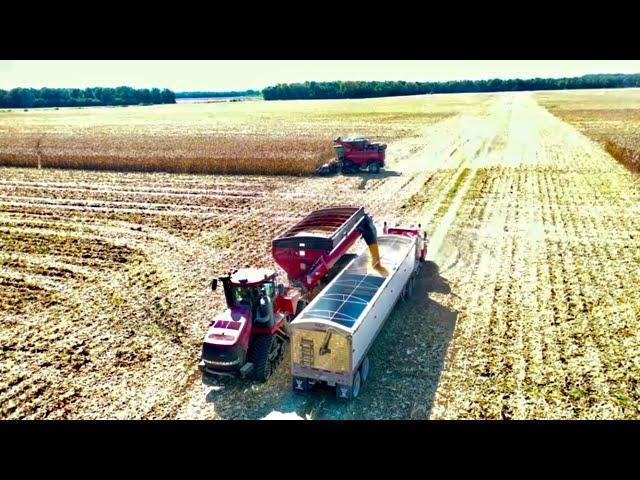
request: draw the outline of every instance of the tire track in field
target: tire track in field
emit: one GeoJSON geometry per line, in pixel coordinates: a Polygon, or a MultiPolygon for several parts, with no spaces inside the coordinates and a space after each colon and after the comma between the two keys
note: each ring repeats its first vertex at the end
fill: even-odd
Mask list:
{"type": "MultiPolygon", "coordinates": [[[[474,180],[478,169],[489,163],[489,157],[497,137],[502,135],[506,124],[505,118],[509,116],[509,110],[498,110],[494,108],[490,117],[478,121],[470,130],[475,133],[474,137],[466,139],[464,143],[458,147],[454,154],[461,157],[457,168],[448,182],[422,216],[422,223],[429,232],[429,257],[441,263],[453,261],[458,257],[461,246],[452,245],[448,247],[446,251],[442,251],[444,240],[457,216],[458,211],[466,194],[474,180]]],[[[449,265],[445,267],[441,266],[441,271],[446,271],[449,265]]]]}
{"type": "MultiPolygon", "coordinates": [[[[454,289],[464,297],[452,303],[461,313],[431,415],[437,418],[557,418],[579,417],[604,418],[622,415],[608,389],[625,387],[606,378],[629,375],[630,371],[607,365],[608,354],[619,346],[618,329],[623,330],[633,323],[632,300],[622,299],[625,286],[620,273],[630,274],[623,257],[633,258],[633,246],[601,237],[623,238],[627,231],[618,227],[626,221],[629,232],[630,200],[617,191],[628,187],[629,175],[567,125],[559,122],[523,95],[515,102],[508,140],[497,168],[487,169],[472,188],[468,204],[460,211],[461,219],[453,227],[445,243],[457,242],[471,231],[476,232],[479,243],[467,253],[471,265],[457,265],[450,274],[458,282],[454,289]],[[613,314],[605,317],[597,314],[611,308],[613,314]]],[[[629,340],[626,353],[632,352],[635,344],[629,340]]]]}

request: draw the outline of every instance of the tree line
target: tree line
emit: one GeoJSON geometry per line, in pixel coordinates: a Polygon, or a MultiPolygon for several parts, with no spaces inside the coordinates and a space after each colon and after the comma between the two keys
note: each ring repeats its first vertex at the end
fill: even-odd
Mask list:
{"type": "Polygon", "coordinates": [[[591,89],[640,87],[640,74],[593,74],[579,77],[565,78],[550,78],[471,80],[440,82],[373,81],[343,81],[321,82],[309,81],[302,83],[279,84],[262,89],[264,100],[358,98],[446,93],[469,93],[538,90],[591,89]]]}
{"type": "Polygon", "coordinates": [[[95,87],[82,89],[76,88],[43,88],[39,89],[27,88],[15,88],[8,91],[0,89],[0,107],[11,108],[67,107],[94,106],[101,106],[167,104],[175,103],[175,93],[170,90],[154,88],[150,89],[136,89],[125,86],[113,88],[95,87]]]}
{"type": "Polygon", "coordinates": [[[255,90],[246,90],[244,91],[224,91],[214,92],[200,91],[178,92],[175,95],[176,98],[208,98],[231,97],[256,96],[260,96],[262,92],[255,90]]]}

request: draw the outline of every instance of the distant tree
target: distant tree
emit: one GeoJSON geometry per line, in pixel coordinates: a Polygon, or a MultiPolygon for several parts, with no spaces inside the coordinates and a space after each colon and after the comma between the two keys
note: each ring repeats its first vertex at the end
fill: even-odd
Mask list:
{"type": "Polygon", "coordinates": [[[166,89],[163,89],[161,93],[162,103],[170,104],[175,103],[175,93],[170,90],[166,89]]]}
{"type": "Polygon", "coordinates": [[[201,91],[179,92],[175,93],[175,98],[205,98],[228,97],[258,96],[261,95],[261,92],[256,90],[245,90],[243,91],[201,91]]]}
{"type": "Polygon", "coordinates": [[[497,79],[472,81],[424,82],[387,81],[383,82],[374,81],[370,82],[353,81],[320,82],[310,81],[302,83],[278,84],[264,88],[262,92],[264,100],[303,99],[347,98],[357,98],[442,93],[485,92],[587,88],[622,88],[632,86],[640,86],[640,74],[599,74],[572,78],[546,79],[542,78],[524,79],[497,79]]]}
{"type": "Polygon", "coordinates": [[[64,88],[56,89],[46,87],[39,90],[24,88],[16,88],[9,91],[0,90],[0,107],[7,107],[12,108],[82,106],[117,105],[125,105],[161,103],[175,103],[174,93],[167,89],[161,91],[157,89],[134,89],[130,87],[123,86],[115,88],[107,88],[97,87],[81,89],[76,88],[68,89],[64,88]]]}
{"type": "Polygon", "coordinates": [[[152,88],[150,92],[151,102],[152,103],[157,104],[162,103],[162,98],[161,91],[157,88],[152,88]]]}
{"type": "Polygon", "coordinates": [[[114,105],[116,100],[115,93],[114,89],[104,88],[96,89],[94,93],[97,99],[104,105],[114,105]]]}
{"type": "Polygon", "coordinates": [[[16,88],[11,90],[9,94],[10,102],[10,107],[23,108],[31,107],[36,97],[34,89],[20,88],[16,88]]]}

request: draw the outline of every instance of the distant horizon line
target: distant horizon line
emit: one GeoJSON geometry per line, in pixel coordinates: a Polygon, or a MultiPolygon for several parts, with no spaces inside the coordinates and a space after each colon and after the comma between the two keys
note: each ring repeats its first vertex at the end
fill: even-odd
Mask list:
{"type": "Polygon", "coordinates": [[[24,86],[20,86],[8,88],[0,88],[0,90],[8,91],[13,90],[18,88],[40,90],[47,88],[54,90],[59,89],[76,89],[99,88],[108,88],[113,89],[121,87],[133,88],[137,90],[165,89],[173,91],[177,95],[199,92],[211,94],[234,93],[242,93],[252,91],[262,92],[263,90],[276,85],[285,85],[302,84],[314,82],[318,84],[331,83],[337,82],[350,83],[362,82],[365,83],[382,82],[397,83],[403,82],[405,83],[424,84],[428,83],[437,84],[442,84],[452,82],[485,82],[495,80],[507,81],[520,80],[526,81],[537,80],[557,80],[582,78],[592,76],[627,76],[640,75],[640,72],[632,73],[604,73],[588,73],[576,76],[552,76],[542,77],[538,76],[534,77],[495,77],[483,79],[478,78],[472,79],[432,80],[415,81],[409,80],[311,80],[288,82],[280,82],[258,88],[248,88],[232,90],[227,89],[217,90],[207,90],[200,88],[196,88],[188,90],[154,86],[146,87],[134,87],[124,84],[113,86],[96,85],[92,86],[42,87],[24,86]]]}

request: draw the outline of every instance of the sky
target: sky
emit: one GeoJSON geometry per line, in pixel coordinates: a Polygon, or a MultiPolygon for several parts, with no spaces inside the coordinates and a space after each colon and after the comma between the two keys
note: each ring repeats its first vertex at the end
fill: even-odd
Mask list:
{"type": "Polygon", "coordinates": [[[474,80],[496,78],[572,77],[592,73],[640,73],[640,61],[581,60],[341,60],[143,60],[0,60],[0,89],[23,87],[81,88],[97,86],[110,87],[125,85],[137,88],[168,88],[174,91],[219,91],[259,89],[278,83],[343,80],[391,80],[424,81],[474,80]]]}

